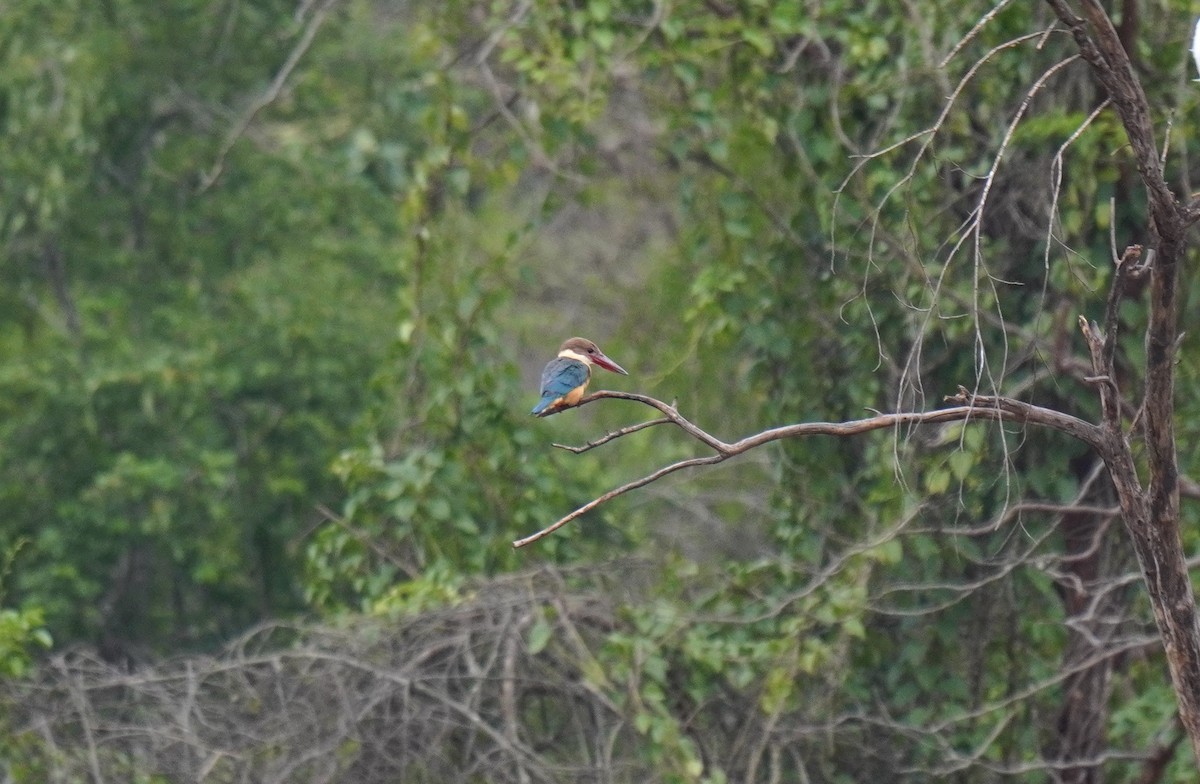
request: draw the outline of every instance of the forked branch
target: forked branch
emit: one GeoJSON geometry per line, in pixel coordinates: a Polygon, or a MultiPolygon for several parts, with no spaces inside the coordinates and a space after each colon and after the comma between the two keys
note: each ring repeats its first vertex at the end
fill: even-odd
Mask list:
{"type": "Polygon", "coordinates": [[[620,429],[579,447],[555,445],[577,453],[591,449],[633,432],[659,424],[673,424],[712,450],[713,454],[678,461],[607,492],[537,532],[512,543],[515,548],[520,548],[542,539],[568,523],[618,496],[649,484],[681,469],[715,464],[778,440],[820,435],[843,437],[889,428],[963,421],[1001,421],[1042,426],[1065,433],[1098,450],[1103,450],[1103,436],[1099,427],[1073,416],[1010,398],[976,395],[961,386],[957,394],[944,398],[952,407],[925,412],[906,412],[885,414],[844,422],[815,422],[794,424],[761,431],[731,443],[724,442],[682,416],[674,406],[646,395],[603,390],[584,397],[576,407],[607,398],[630,400],[656,408],[664,417],[620,429]]]}

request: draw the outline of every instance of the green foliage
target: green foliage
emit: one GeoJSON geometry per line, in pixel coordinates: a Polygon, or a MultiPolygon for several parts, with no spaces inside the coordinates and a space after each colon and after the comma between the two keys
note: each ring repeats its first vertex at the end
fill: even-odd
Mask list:
{"type": "MultiPolygon", "coordinates": [[[[10,677],[24,675],[31,667],[36,650],[49,648],[53,643],[44,625],[43,613],[40,607],[31,606],[23,608],[0,607],[0,675],[10,677]]],[[[0,604],[7,596],[6,584],[12,572],[13,565],[21,549],[27,544],[27,540],[20,540],[7,549],[0,564],[0,604]]]]}
{"type": "Polygon", "coordinates": [[[313,505],[339,492],[327,469],[378,394],[365,383],[385,355],[397,313],[390,291],[398,279],[392,261],[397,216],[389,198],[349,168],[348,132],[331,133],[317,108],[350,112],[364,96],[296,93],[283,120],[267,129],[283,138],[276,155],[247,155],[248,140],[234,146],[221,181],[201,192],[198,174],[211,168],[224,130],[196,115],[209,102],[234,103],[282,63],[275,48],[253,44],[265,38],[290,47],[297,34],[290,6],[263,2],[232,9],[228,18],[185,2],[172,11],[129,2],[71,8],[28,1],[9,9],[19,24],[5,29],[3,59],[4,183],[12,198],[0,198],[6,306],[0,309],[0,441],[4,446],[0,493],[8,511],[0,540],[32,543],[10,586],[29,606],[41,608],[56,638],[104,640],[116,656],[165,645],[210,643],[265,615],[299,607],[293,543],[314,521],[313,505]]]}
{"type": "MultiPolygon", "coordinates": [[[[0,674],[20,675],[49,640],[94,642],[116,657],[211,643],[275,613],[364,611],[398,621],[467,599],[479,578],[539,563],[588,563],[642,546],[660,571],[579,670],[590,685],[632,716],[642,759],[666,781],[736,781],[741,769],[709,752],[729,704],[741,707],[746,728],[830,726],[828,741],[797,740],[821,780],[866,779],[894,769],[937,770],[949,749],[976,749],[989,766],[1032,760],[1050,746],[1063,693],[1054,681],[1069,643],[1066,538],[1046,516],[1005,517],[1017,500],[1068,504],[1090,486],[1082,448],[1037,432],[978,424],[781,444],[730,480],[705,476],[581,520],[522,553],[509,545],[606,489],[691,450],[657,428],[576,457],[548,446],[628,423],[627,409],[599,407],[532,421],[532,357],[572,333],[613,335],[607,350],[637,368],[631,387],[680,402],[681,410],[723,436],[790,421],[855,419],[876,411],[933,408],[959,385],[1004,392],[1093,419],[1096,395],[1064,378],[1079,313],[1098,318],[1111,271],[1109,242],[1144,241],[1144,210],[1122,129],[1071,65],[1024,103],[1033,83],[1072,50],[1062,32],[1013,41],[1051,25],[1047,8],[1007,5],[964,40],[988,9],[935,0],[912,3],[627,2],[337,4],[281,91],[224,154],[230,127],[276,76],[312,18],[289,3],[14,2],[0,33],[0,333],[0,545],[23,555],[4,582],[13,607],[0,610],[0,674]],[[892,733],[862,753],[867,708],[887,716],[892,733]],[[705,516],[728,533],[706,537],[705,516]]],[[[1170,175],[1185,183],[1198,94],[1173,78],[1185,53],[1168,25],[1146,25],[1137,49],[1158,128],[1172,111],[1170,175]]],[[[1114,746],[1138,750],[1170,730],[1153,666],[1121,664],[1107,732],[1114,746]]],[[[1188,343],[1180,351],[1180,439],[1184,468],[1195,468],[1197,360],[1188,343]]],[[[523,641],[532,656],[556,646],[554,612],[540,607],[523,641]]],[[[1142,350],[1136,327],[1121,334],[1121,362],[1133,368],[1142,350]]],[[[1106,568],[1131,569],[1106,538],[1106,568]]],[[[1132,292],[1122,315],[1139,325],[1143,307],[1132,292]]],[[[1158,12],[1182,19],[1190,9],[1172,1],[1158,12]]]]}
{"type": "MultiPolygon", "coordinates": [[[[438,251],[441,241],[435,236],[428,252],[443,259],[419,292],[402,323],[392,357],[374,383],[398,392],[376,427],[377,438],[364,447],[344,451],[333,466],[347,493],[343,514],[321,528],[308,546],[306,585],[310,601],[319,606],[371,606],[380,611],[411,607],[416,596],[444,583],[448,575],[495,573],[527,561],[527,555],[514,552],[510,541],[586,500],[597,483],[544,444],[545,432],[520,401],[533,398],[520,387],[497,332],[491,325],[495,309],[505,304],[501,258],[482,267],[457,266],[438,251]]],[[[539,553],[552,558],[580,558],[580,538],[594,545],[617,543],[616,533],[596,518],[568,535],[551,539],[539,553]]]]}

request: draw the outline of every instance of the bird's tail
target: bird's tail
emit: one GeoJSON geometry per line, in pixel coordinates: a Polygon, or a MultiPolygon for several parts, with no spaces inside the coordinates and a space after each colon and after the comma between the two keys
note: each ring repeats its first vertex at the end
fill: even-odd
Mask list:
{"type": "Polygon", "coordinates": [[[555,399],[553,396],[546,396],[541,399],[533,408],[530,413],[535,416],[541,416],[555,399]]]}

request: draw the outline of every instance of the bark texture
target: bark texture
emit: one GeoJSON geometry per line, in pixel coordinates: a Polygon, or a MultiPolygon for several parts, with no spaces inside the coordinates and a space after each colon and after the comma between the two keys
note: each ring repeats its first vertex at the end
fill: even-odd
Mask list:
{"type": "MultiPolygon", "coordinates": [[[[1099,451],[1110,472],[1133,548],[1137,555],[1165,652],[1182,722],[1196,756],[1200,760],[1200,627],[1197,623],[1196,604],[1180,538],[1179,478],[1174,425],[1174,354],[1179,335],[1179,268],[1187,249],[1187,230],[1195,218],[1195,209],[1183,206],[1166,183],[1151,121],[1148,102],[1117,30],[1098,0],[1079,0],[1079,13],[1067,0],[1047,0],[1062,23],[1069,29],[1083,57],[1123,124],[1149,204],[1147,234],[1151,245],[1140,261],[1150,266],[1150,308],[1146,336],[1146,361],[1140,423],[1145,443],[1148,474],[1144,481],[1138,476],[1129,441],[1116,405],[1103,401],[1103,443],[1099,451]]],[[[1090,347],[1102,397],[1117,398],[1111,348],[1118,325],[1115,314],[1128,264],[1118,263],[1103,335],[1095,325],[1081,325],[1090,347]]]]}

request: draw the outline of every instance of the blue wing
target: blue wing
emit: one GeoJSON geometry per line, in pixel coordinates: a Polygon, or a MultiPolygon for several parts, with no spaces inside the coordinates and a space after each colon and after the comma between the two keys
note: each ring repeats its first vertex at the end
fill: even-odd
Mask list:
{"type": "Polygon", "coordinates": [[[531,413],[536,414],[541,413],[555,401],[587,382],[590,375],[589,367],[584,363],[570,358],[559,357],[550,361],[544,369],[541,380],[541,399],[531,413]]]}

